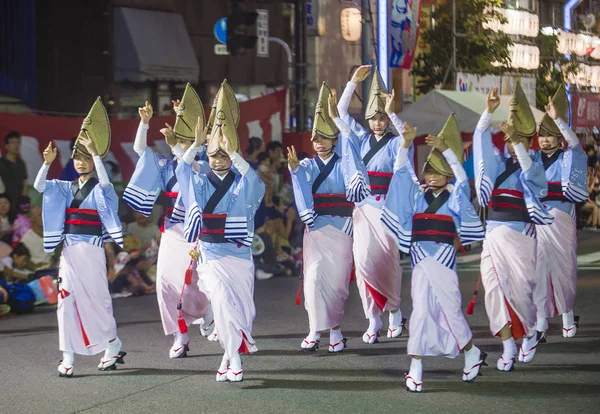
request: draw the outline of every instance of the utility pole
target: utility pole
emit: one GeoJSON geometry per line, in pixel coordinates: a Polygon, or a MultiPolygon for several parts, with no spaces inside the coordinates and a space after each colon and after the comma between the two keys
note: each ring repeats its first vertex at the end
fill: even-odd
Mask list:
{"type": "Polygon", "coordinates": [[[295,0],[294,5],[295,50],[295,101],[296,132],[304,132],[306,128],[306,39],[306,5],[305,0],[295,0]]]}
{"type": "MultiPolygon", "coordinates": [[[[371,49],[372,42],[371,35],[372,20],[369,11],[370,7],[369,0],[362,0],[361,15],[362,13],[362,25],[361,40],[362,64],[365,64],[371,61],[372,56],[371,49]]],[[[368,103],[369,88],[365,86],[366,82],[363,82],[362,89],[362,113],[364,114],[366,110],[366,106],[368,103]]]]}

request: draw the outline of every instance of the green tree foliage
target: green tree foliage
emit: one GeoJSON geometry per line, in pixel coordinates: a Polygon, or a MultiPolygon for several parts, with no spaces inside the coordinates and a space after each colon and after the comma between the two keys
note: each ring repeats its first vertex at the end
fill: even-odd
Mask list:
{"type": "Polygon", "coordinates": [[[557,51],[558,39],[557,35],[545,35],[540,32],[535,42],[540,50],[540,65],[537,71],[535,71],[536,77],[536,95],[537,107],[542,111],[548,103],[548,98],[554,95],[561,84],[566,83],[563,75],[577,74],[579,65],[576,59],[569,60],[563,55],[557,51]]]}
{"type": "MultiPolygon", "coordinates": [[[[490,8],[503,6],[502,0],[456,0],[456,32],[465,36],[457,37],[457,69],[480,75],[495,74],[503,74],[507,68],[491,64],[497,62],[507,66],[510,62],[510,56],[508,48],[513,42],[508,35],[484,28],[483,24],[495,19],[505,24],[506,19],[499,13],[490,8]]],[[[430,46],[430,52],[426,54],[419,54],[413,63],[412,74],[422,79],[417,86],[419,93],[426,93],[437,85],[442,83],[452,58],[452,1],[448,0],[444,3],[440,4],[432,14],[435,23],[430,29],[420,33],[423,38],[430,46]]],[[[453,74],[451,71],[448,81],[452,79],[453,74]]]]}

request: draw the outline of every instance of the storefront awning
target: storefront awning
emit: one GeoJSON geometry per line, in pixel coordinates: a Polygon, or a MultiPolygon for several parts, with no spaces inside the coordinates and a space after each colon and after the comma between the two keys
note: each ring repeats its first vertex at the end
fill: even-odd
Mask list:
{"type": "Polygon", "coordinates": [[[173,13],[129,8],[115,8],[113,21],[114,25],[113,49],[114,53],[114,80],[118,82],[123,81],[139,82],[154,81],[176,81],[197,83],[199,75],[199,67],[197,58],[181,15],[177,13],[173,13]]]}

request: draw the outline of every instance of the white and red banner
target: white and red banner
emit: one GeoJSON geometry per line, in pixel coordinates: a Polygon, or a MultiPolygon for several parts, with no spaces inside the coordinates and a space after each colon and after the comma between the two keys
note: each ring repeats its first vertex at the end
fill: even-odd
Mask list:
{"type": "MultiPolygon", "coordinates": [[[[411,69],[412,63],[414,59],[418,36],[422,0],[392,0],[392,7],[390,21],[389,31],[391,38],[391,42],[390,67],[394,67],[404,69],[411,69]]],[[[424,0],[429,2],[432,0],[424,0]]]]}
{"type": "MultiPolygon", "coordinates": [[[[4,113],[0,112],[0,149],[5,152],[3,137],[11,131],[18,131],[22,136],[22,144],[21,155],[27,166],[29,182],[32,183],[43,161],[41,153],[52,140],[59,151],[59,156],[50,169],[49,178],[57,178],[71,157],[70,145],[71,139],[79,133],[83,117],[71,117],[4,113]]],[[[238,128],[241,151],[245,150],[249,137],[255,136],[263,138],[267,142],[271,140],[281,141],[285,114],[286,88],[268,95],[240,103],[240,123],[238,128]]],[[[111,118],[111,149],[105,160],[115,161],[119,165],[123,179],[127,181],[133,172],[138,158],[137,154],[132,150],[139,119],[122,119],[111,118]]],[[[151,119],[148,140],[148,145],[154,145],[157,151],[167,155],[171,152],[159,131],[167,122],[172,125],[175,120],[174,116],[155,116],[151,119]]],[[[206,115],[207,119],[211,108],[207,107],[206,115]]]]}
{"type": "Polygon", "coordinates": [[[600,94],[588,93],[573,93],[572,98],[572,120],[573,127],[600,127],[600,94]]]}

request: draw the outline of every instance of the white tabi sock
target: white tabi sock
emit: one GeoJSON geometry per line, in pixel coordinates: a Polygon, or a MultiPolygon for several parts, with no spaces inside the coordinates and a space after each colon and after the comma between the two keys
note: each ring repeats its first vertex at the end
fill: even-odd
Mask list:
{"type": "Polygon", "coordinates": [[[411,365],[409,373],[406,376],[405,382],[407,389],[412,392],[421,392],[423,389],[423,384],[422,377],[423,375],[422,360],[420,359],[411,358],[411,365]]]}
{"type": "Polygon", "coordinates": [[[377,316],[373,318],[369,318],[369,323],[368,332],[372,333],[376,333],[378,331],[382,328],[382,322],[380,316],[377,316]]]}
{"type": "Polygon", "coordinates": [[[563,322],[563,327],[568,328],[572,327],[575,323],[574,318],[574,314],[572,310],[562,314],[563,322]]]}
{"type": "Polygon", "coordinates": [[[74,352],[70,351],[63,351],[63,355],[62,364],[66,366],[72,366],[74,363],[74,352]]]}
{"type": "Polygon", "coordinates": [[[319,341],[321,337],[321,333],[320,332],[310,331],[307,337],[306,338],[307,341],[319,341]]]}
{"type": "Polygon", "coordinates": [[[340,328],[336,329],[337,330],[331,329],[330,332],[330,344],[335,344],[343,340],[343,335],[340,328]]]}
{"type": "Polygon", "coordinates": [[[401,325],[402,321],[402,313],[400,309],[398,309],[398,311],[394,313],[390,312],[389,317],[389,327],[392,328],[397,328],[401,325]]]}
{"type": "Polygon", "coordinates": [[[177,330],[174,335],[175,338],[173,346],[177,348],[178,347],[185,345],[189,343],[189,338],[187,334],[188,333],[183,334],[178,330],[177,330]]]}
{"type": "Polygon", "coordinates": [[[548,322],[546,318],[547,317],[538,317],[537,319],[536,326],[536,330],[541,332],[545,332],[548,328],[548,322]]]}
{"type": "Polygon", "coordinates": [[[507,340],[503,340],[502,342],[503,346],[503,353],[502,355],[507,362],[510,358],[514,358],[517,352],[517,349],[516,344],[513,337],[512,337],[507,340]]]}

